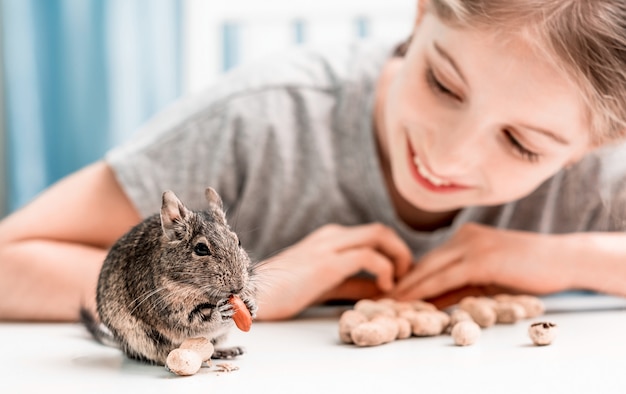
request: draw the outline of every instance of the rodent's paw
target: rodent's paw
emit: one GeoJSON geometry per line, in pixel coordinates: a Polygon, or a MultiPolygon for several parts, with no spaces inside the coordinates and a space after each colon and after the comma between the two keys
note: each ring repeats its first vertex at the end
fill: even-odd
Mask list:
{"type": "Polygon", "coordinates": [[[249,311],[252,318],[256,318],[256,314],[258,310],[258,307],[255,300],[251,298],[244,298],[243,301],[249,311]]]}
{"type": "Polygon", "coordinates": [[[235,312],[235,310],[233,306],[229,301],[228,299],[222,299],[224,300],[220,300],[217,304],[217,309],[219,312],[223,320],[227,320],[231,319],[235,312]]]}
{"type": "Polygon", "coordinates": [[[234,358],[241,355],[245,353],[245,349],[236,345],[235,347],[221,348],[216,348],[213,353],[211,357],[213,359],[229,359],[234,358]]]}

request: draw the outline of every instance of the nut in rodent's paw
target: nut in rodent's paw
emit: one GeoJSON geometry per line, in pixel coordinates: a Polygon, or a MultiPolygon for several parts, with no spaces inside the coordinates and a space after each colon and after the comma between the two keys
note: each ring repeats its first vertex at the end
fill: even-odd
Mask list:
{"type": "Polygon", "coordinates": [[[252,318],[250,312],[244,302],[238,296],[232,295],[229,298],[229,302],[233,307],[235,311],[232,317],[237,327],[241,330],[245,332],[249,331],[251,327],[252,322],[252,318]]]}

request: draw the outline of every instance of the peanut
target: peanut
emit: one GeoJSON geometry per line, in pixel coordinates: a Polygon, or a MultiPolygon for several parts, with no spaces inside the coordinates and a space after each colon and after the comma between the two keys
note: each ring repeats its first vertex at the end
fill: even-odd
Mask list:
{"type": "Polygon", "coordinates": [[[420,300],[415,300],[410,303],[415,311],[438,311],[437,307],[433,304],[426,301],[420,300]]]}
{"type": "Polygon", "coordinates": [[[489,327],[495,324],[497,320],[497,316],[494,307],[495,301],[491,300],[487,300],[482,297],[465,297],[459,304],[459,308],[469,313],[472,318],[480,327],[485,328],[489,327]]]}
{"type": "Polygon", "coordinates": [[[457,322],[468,320],[472,320],[471,316],[467,311],[460,309],[455,309],[450,315],[450,326],[454,326],[457,322]]]}
{"type": "Polygon", "coordinates": [[[509,302],[514,302],[520,304],[524,308],[525,312],[524,318],[533,318],[542,315],[545,311],[545,306],[543,302],[540,298],[530,295],[523,295],[499,294],[492,297],[498,302],[506,301],[509,302]]]}
{"type": "Polygon", "coordinates": [[[237,327],[241,330],[245,332],[249,331],[251,327],[252,322],[252,318],[250,312],[244,302],[238,296],[232,295],[229,298],[229,302],[233,307],[235,311],[232,317],[237,327]]]}
{"type": "Polygon", "coordinates": [[[398,327],[396,321],[390,317],[380,315],[370,321],[360,324],[353,329],[351,333],[351,337],[354,343],[358,346],[375,346],[387,343],[395,340],[398,333],[398,327]]]}
{"type": "Polygon", "coordinates": [[[520,304],[514,301],[501,301],[496,303],[495,307],[496,317],[496,323],[501,324],[512,324],[526,317],[526,311],[524,307],[520,304]]]}
{"type": "Polygon", "coordinates": [[[478,324],[471,320],[464,320],[455,324],[452,329],[451,334],[455,344],[458,346],[464,346],[473,345],[479,338],[481,334],[481,329],[478,324]]]}
{"type": "Polygon", "coordinates": [[[441,334],[447,324],[437,312],[429,311],[416,311],[409,319],[412,329],[413,336],[435,336],[441,334]]]}
{"type": "Polygon", "coordinates": [[[398,327],[398,333],[396,339],[404,339],[409,338],[412,334],[412,330],[410,322],[406,319],[401,317],[395,317],[398,327]]]}
{"type": "Polygon", "coordinates": [[[473,321],[472,317],[471,316],[467,311],[460,309],[457,308],[452,311],[450,315],[450,321],[445,331],[446,333],[450,334],[453,327],[458,323],[462,321],[470,320],[473,321]]]}
{"type": "Polygon", "coordinates": [[[379,302],[372,300],[366,299],[362,299],[355,303],[353,309],[362,313],[369,319],[373,318],[376,315],[383,315],[391,317],[395,316],[396,314],[392,306],[387,302],[379,302]]]}
{"type": "Polygon", "coordinates": [[[194,351],[198,353],[202,360],[202,361],[206,361],[210,359],[214,351],[214,346],[208,338],[204,337],[195,337],[193,338],[189,338],[182,342],[182,344],[178,347],[181,349],[189,349],[194,351]]]}
{"type": "Polygon", "coordinates": [[[198,372],[202,364],[202,358],[199,353],[191,349],[186,349],[176,348],[169,353],[166,359],[166,368],[177,375],[182,376],[188,376],[193,375],[198,372]]]}
{"type": "Polygon", "coordinates": [[[359,311],[353,310],[347,310],[342,313],[339,320],[339,332],[340,340],[345,343],[349,344],[353,342],[351,335],[353,329],[360,324],[368,321],[367,317],[359,311]]]}
{"type": "Polygon", "coordinates": [[[525,310],[525,318],[533,318],[537,317],[541,315],[545,312],[545,306],[543,302],[540,298],[528,295],[514,295],[514,301],[522,305],[525,310]]]}
{"type": "Polygon", "coordinates": [[[531,339],[535,345],[542,346],[551,344],[555,338],[557,331],[557,324],[550,322],[537,322],[530,325],[528,332],[531,339]]]}

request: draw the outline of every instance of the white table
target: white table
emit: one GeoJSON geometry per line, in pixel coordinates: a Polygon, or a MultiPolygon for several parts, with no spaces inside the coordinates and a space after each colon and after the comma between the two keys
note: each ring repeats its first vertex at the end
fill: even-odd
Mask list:
{"type": "Polygon", "coordinates": [[[545,298],[549,311],[541,319],[558,323],[560,330],[554,344],[544,347],[532,346],[526,331],[531,321],[523,321],[513,325],[499,325],[483,330],[479,343],[469,347],[454,347],[451,337],[412,338],[370,348],[361,348],[340,343],[338,339],[338,317],[343,308],[314,308],[296,320],[274,323],[256,322],[248,333],[233,331],[227,344],[244,346],[248,353],[228,362],[240,369],[229,372],[217,372],[215,367],[202,369],[194,376],[178,377],[159,367],[145,365],[127,359],[116,349],[108,348],[93,341],[80,324],[0,324],[0,393],[144,393],[148,394],[169,393],[346,393],[513,393],[626,393],[626,302],[621,299],[597,296],[545,298]]]}

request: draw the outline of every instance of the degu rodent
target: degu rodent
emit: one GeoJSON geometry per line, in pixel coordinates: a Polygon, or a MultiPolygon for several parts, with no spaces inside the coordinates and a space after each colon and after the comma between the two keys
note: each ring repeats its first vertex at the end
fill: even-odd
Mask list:
{"type": "MultiPolygon", "coordinates": [[[[172,191],[163,192],[161,212],[148,217],[125,234],[111,247],[102,266],[97,287],[96,304],[100,322],[84,307],[81,312],[82,321],[98,341],[119,346],[128,357],[153,364],[164,365],[169,352],[178,347],[185,339],[193,337],[207,337],[215,346],[222,343],[233,324],[233,307],[228,301],[229,296],[235,295],[242,299],[254,318],[257,308],[254,297],[255,266],[227,223],[220,196],[210,187],[204,192],[209,208],[203,211],[189,211],[172,191]]],[[[211,358],[230,358],[244,353],[241,347],[221,348],[217,346],[211,358]]]]}

